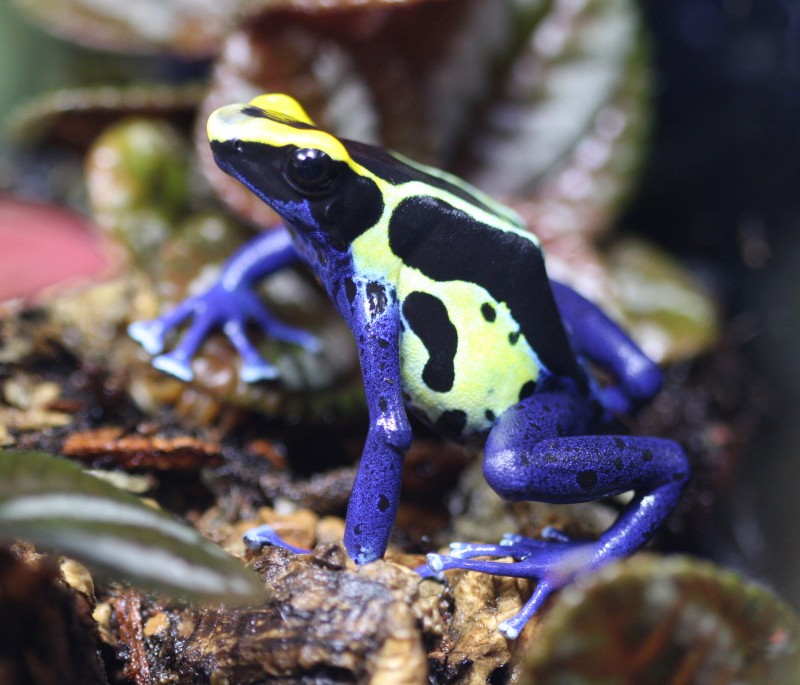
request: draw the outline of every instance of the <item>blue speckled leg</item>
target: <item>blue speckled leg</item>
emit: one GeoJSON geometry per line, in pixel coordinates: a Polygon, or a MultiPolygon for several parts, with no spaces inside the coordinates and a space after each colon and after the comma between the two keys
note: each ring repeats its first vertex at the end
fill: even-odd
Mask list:
{"type": "Polygon", "coordinates": [[[191,360],[213,328],[222,328],[237,350],[242,360],[241,377],[248,382],[272,379],[277,376],[277,369],[261,357],[246,335],[246,324],[253,322],[271,337],[301,346],[312,351],[319,348],[319,342],[308,332],[285,325],[272,316],[252,289],[256,281],[283,268],[298,259],[287,228],[283,227],[272,231],[262,233],[237,251],[225,264],[217,282],[203,294],[188,298],[171,311],[154,320],[133,323],[129,326],[128,333],[150,353],[156,355],[152,363],[157,368],[187,381],[192,380],[191,360]],[[159,354],[164,350],[167,336],[185,321],[191,318],[190,326],[173,350],[165,354],[159,354]]]}
{"type": "Polygon", "coordinates": [[[513,501],[531,500],[555,503],[584,502],[633,490],[636,494],[612,526],[595,541],[577,541],[551,529],[539,540],[530,540],[517,535],[508,536],[498,545],[456,544],[453,556],[429,555],[427,566],[420,570],[425,575],[432,575],[453,568],[466,569],[502,575],[538,579],[536,589],[520,613],[499,627],[508,638],[514,638],[551,593],[569,583],[580,572],[630,554],[647,542],[675,505],[688,478],[689,472],[687,460],[681,447],[671,440],[630,436],[603,436],[579,435],[592,426],[592,411],[585,399],[571,393],[540,393],[532,396],[502,414],[487,440],[484,470],[487,481],[503,498],[513,501]],[[472,559],[483,556],[512,556],[516,560],[510,563],[472,559]]]}
{"type": "Polygon", "coordinates": [[[562,318],[573,346],[578,355],[586,358],[609,371],[616,382],[600,391],[599,398],[605,409],[616,414],[627,414],[634,411],[658,392],[662,382],[662,373],[658,366],[644,354],[641,350],[617,324],[610,320],[602,310],[567,286],[551,280],[551,286],[562,318]]]}
{"type": "MultiPolygon", "coordinates": [[[[411,442],[411,433],[402,396],[402,386],[400,377],[399,334],[400,319],[396,297],[386,283],[356,278],[345,271],[330,288],[335,304],[355,335],[358,347],[370,420],[367,437],[348,505],[344,538],[344,543],[350,557],[358,564],[365,564],[381,558],[385,552],[397,513],[400,495],[404,454],[411,442]]],[[[271,529],[248,531],[248,546],[259,547],[263,544],[274,544],[291,550],[271,529]]]]}
{"type": "Polygon", "coordinates": [[[402,395],[399,344],[400,319],[398,302],[390,286],[385,283],[358,278],[344,279],[335,299],[337,307],[353,332],[357,343],[369,415],[369,430],[348,506],[344,542],[349,555],[358,564],[369,563],[382,557],[386,549],[399,504],[404,454],[411,442],[411,432],[402,395]]]}

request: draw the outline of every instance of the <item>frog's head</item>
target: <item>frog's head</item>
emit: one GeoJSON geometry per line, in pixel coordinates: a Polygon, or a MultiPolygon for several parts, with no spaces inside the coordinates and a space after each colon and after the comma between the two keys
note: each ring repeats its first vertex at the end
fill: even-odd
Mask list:
{"type": "Polygon", "coordinates": [[[215,159],[222,170],[236,178],[258,195],[292,226],[312,240],[336,249],[346,249],[353,238],[377,222],[383,211],[382,194],[373,174],[353,160],[348,150],[348,143],[316,127],[301,106],[290,96],[279,94],[257,96],[251,103],[226,106],[215,111],[209,118],[207,132],[215,159]]]}

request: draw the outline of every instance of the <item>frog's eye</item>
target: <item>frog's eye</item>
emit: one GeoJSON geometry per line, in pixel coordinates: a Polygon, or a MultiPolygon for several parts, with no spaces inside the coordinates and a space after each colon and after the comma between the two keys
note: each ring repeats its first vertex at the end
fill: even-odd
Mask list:
{"type": "Polygon", "coordinates": [[[289,156],[286,168],[288,179],[295,189],[304,193],[317,193],[325,191],[331,184],[336,174],[336,165],[329,155],[319,149],[311,148],[295,149],[289,156]]]}

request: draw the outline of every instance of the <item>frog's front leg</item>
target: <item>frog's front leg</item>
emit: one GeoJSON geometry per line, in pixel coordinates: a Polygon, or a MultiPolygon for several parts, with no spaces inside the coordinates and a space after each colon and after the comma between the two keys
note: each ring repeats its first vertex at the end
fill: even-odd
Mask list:
{"type": "Polygon", "coordinates": [[[401,391],[399,343],[400,318],[398,302],[391,287],[384,283],[362,279],[347,278],[335,298],[338,308],[350,326],[357,342],[369,414],[369,431],[348,505],[344,542],[349,555],[360,565],[383,557],[396,516],[399,501],[403,459],[412,437],[401,391]]]}
{"type": "Polygon", "coordinates": [[[226,262],[216,283],[201,295],[189,297],[172,310],[154,320],[135,322],[129,326],[128,333],[150,353],[156,355],[152,363],[157,368],[187,381],[192,380],[191,360],[212,329],[221,328],[233,344],[242,359],[241,378],[248,382],[276,378],[277,369],[261,357],[246,335],[246,325],[252,322],[273,338],[300,345],[310,350],[317,350],[319,345],[314,336],[302,330],[285,325],[273,317],[252,289],[256,281],[277,271],[298,259],[288,229],[282,227],[273,231],[262,233],[242,247],[226,262]],[[188,318],[192,319],[189,328],[172,351],[162,355],[169,334],[188,318]]]}
{"type": "MultiPolygon", "coordinates": [[[[412,436],[402,396],[400,377],[399,334],[399,306],[390,286],[384,283],[346,276],[331,289],[334,302],[352,330],[357,342],[369,415],[369,430],[347,509],[344,542],[349,555],[359,565],[380,559],[385,552],[398,509],[404,455],[410,444],[412,436]]],[[[281,546],[293,552],[308,551],[286,544],[269,525],[249,530],[245,536],[245,543],[254,550],[266,544],[281,546]]]]}
{"type": "Polygon", "coordinates": [[[487,481],[501,496],[510,501],[533,500],[554,503],[575,503],[611,496],[632,490],[636,494],[610,528],[595,541],[572,540],[557,532],[549,531],[542,540],[532,540],[517,536],[507,536],[498,546],[455,544],[452,556],[430,555],[426,575],[453,568],[467,569],[507,576],[537,579],[535,591],[519,614],[501,624],[500,629],[507,637],[514,638],[551,593],[571,582],[577,574],[630,554],[647,542],[676,504],[689,476],[688,462],[682,448],[671,440],[630,436],[580,435],[593,425],[592,409],[581,394],[568,392],[532,394],[532,396],[503,413],[492,430],[486,444],[484,471],[487,481]],[[477,555],[510,556],[516,560],[510,563],[472,559],[477,555]]]}

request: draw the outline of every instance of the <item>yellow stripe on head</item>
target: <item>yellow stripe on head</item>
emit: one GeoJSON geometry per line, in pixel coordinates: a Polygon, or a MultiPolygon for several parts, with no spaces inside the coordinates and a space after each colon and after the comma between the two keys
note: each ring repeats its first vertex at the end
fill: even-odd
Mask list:
{"type": "Polygon", "coordinates": [[[355,169],[356,166],[342,143],[334,136],[317,128],[298,102],[289,96],[282,94],[266,94],[257,97],[247,104],[238,104],[226,106],[218,109],[209,116],[207,127],[209,140],[223,142],[235,140],[257,143],[274,147],[294,146],[298,148],[312,148],[321,150],[334,160],[345,162],[355,169]]]}

